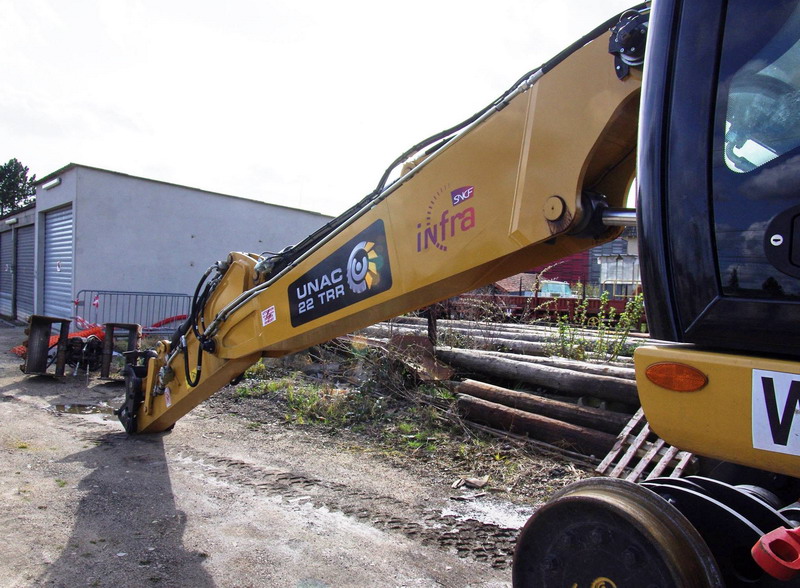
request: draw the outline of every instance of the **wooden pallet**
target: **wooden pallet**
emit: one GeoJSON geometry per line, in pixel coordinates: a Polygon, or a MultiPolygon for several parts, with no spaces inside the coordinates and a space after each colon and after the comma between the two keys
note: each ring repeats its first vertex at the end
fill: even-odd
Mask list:
{"type": "Polygon", "coordinates": [[[640,408],[619,434],[614,446],[596,469],[597,473],[616,478],[623,478],[628,481],[635,482],[643,478],[650,479],[662,476],[679,477],[697,461],[694,455],[670,446],[661,438],[651,439],[656,436],[651,430],[644,416],[643,410],[640,408]]]}

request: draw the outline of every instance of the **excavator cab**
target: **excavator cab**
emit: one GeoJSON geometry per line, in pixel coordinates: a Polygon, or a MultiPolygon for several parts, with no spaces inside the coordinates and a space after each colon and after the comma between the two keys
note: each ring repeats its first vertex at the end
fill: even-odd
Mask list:
{"type": "Polygon", "coordinates": [[[702,472],[684,479],[656,478],[637,484],[618,479],[589,479],[564,489],[530,518],[518,541],[514,564],[514,586],[567,586],[575,588],[636,586],[709,587],[798,585],[800,568],[800,483],[800,215],[800,3],[796,0],[660,0],[654,3],[649,25],[640,114],[637,173],[639,188],[637,209],[642,276],[652,336],[676,344],[641,348],[635,353],[640,400],[651,429],[668,443],[701,456],[702,472]]]}
{"type": "Polygon", "coordinates": [[[701,2],[659,2],[654,9],[668,14],[651,18],[650,45],[640,123],[639,214],[645,284],[654,336],[666,340],[692,343],[715,349],[736,349],[797,357],[800,346],[800,329],[796,329],[800,308],[800,195],[797,190],[800,168],[800,7],[794,0],[759,3],[734,0],[701,2]]]}
{"type": "Polygon", "coordinates": [[[660,2],[653,17],[640,123],[639,212],[643,280],[654,337],[694,346],[642,350],[637,359],[637,376],[643,408],[653,429],[669,442],[702,455],[791,476],[800,475],[800,420],[794,416],[800,394],[800,243],[800,33],[800,4],[795,0],[760,3],[734,0],[701,2],[660,2]],[[708,382],[693,392],[676,392],[654,383],[647,373],[659,361],[692,366],[701,372],[708,382]]]}

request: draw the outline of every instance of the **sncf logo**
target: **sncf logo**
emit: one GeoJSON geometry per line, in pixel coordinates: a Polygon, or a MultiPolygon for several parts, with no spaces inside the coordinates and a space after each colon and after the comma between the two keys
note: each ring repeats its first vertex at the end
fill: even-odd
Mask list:
{"type": "Polygon", "coordinates": [[[448,243],[453,243],[463,234],[476,227],[476,216],[474,206],[454,208],[475,196],[475,190],[473,186],[462,187],[452,191],[446,186],[439,190],[430,202],[426,214],[425,221],[417,224],[416,247],[417,252],[422,252],[434,247],[442,251],[448,251],[448,243]],[[449,192],[449,198],[441,197],[449,192]]]}
{"type": "Polygon", "coordinates": [[[473,196],[474,192],[474,186],[467,186],[451,191],[451,197],[453,206],[456,206],[469,199],[473,196]]]}

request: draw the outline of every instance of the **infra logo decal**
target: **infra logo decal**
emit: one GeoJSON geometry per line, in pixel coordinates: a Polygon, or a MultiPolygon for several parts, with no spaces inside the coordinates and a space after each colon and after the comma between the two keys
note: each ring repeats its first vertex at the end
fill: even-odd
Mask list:
{"type": "Polygon", "coordinates": [[[346,307],[387,290],[393,285],[383,221],[378,220],[348,241],[290,285],[288,290],[291,324],[296,327],[346,307]]]}
{"type": "Polygon", "coordinates": [[[374,250],[375,244],[371,242],[361,241],[353,250],[348,260],[347,273],[347,281],[351,291],[358,294],[362,293],[372,287],[378,277],[378,274],[376,261],[379,256],[374,250]]]}
{"type": "Polygon", "coordinates": [[[444,186],[434,196],[428,206],[424,223],[417,223],[416,248],[418,252],[425,251],[432,247],[444,252],[448,251],[448,242],[452,243],[462,234],[467,232],[474,228],[476,224],[475,208],[471,206],[455,208],[475,196],[475,186],[465,186],[451,191],[448,186],[444,186]],[[449,192],[449,198],[439,198],[449,192]]]}

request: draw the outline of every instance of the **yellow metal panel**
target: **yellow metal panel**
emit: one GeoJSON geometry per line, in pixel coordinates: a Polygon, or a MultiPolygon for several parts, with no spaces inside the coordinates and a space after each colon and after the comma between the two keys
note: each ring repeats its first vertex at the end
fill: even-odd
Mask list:
{"type": "Polygon", "coordinates": [[[793,476],[800,476],[800,408],[797,401],[800,397],[800,362],[699,351],[688,346],[666,346],[662,347],[641,347],[635,352],[636,375],[641,403],[651,428],[669,443],[682,449],[718,459],[793,476]],[[708,376],[708,384],[698,392],[674,392],[655,385],[644,376],[646,368],[659,362],[675,362],[693,366],[708,376]]]}

